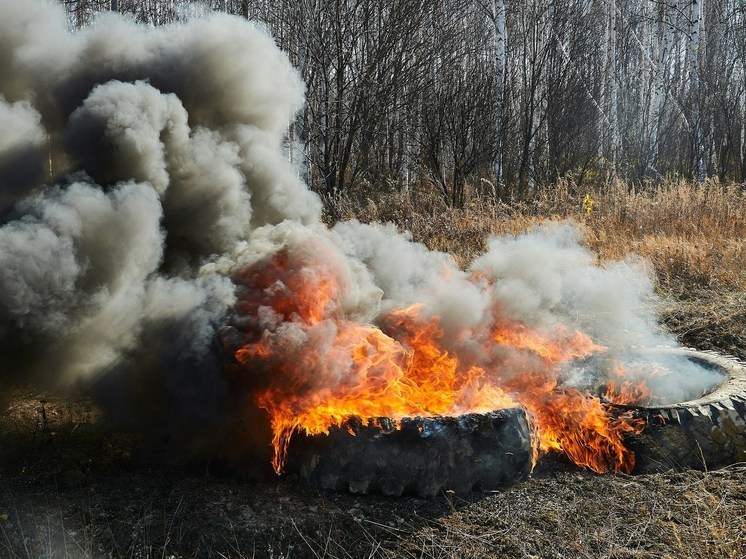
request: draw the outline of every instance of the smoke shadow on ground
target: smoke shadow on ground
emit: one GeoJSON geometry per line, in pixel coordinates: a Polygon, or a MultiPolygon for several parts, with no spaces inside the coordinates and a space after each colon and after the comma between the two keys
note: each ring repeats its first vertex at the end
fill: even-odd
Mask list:
{"type": "Polygon", "coordinates": [[[221,551],[237,556],[266,557],[293,549],[292,557],[314,557],[322,548],[344,550],[353,556],[366,556],[375,542],[396,541],[401,530],[417,531],[459,507],[479,501],[486,494],[476,493],[461,498],[445,493],[431,500],[407,496],[397,499],[374,495],[322,492],[308,486],[296,476],[276,477],[270,467],[270,449],[252,448],[250,457],[241,441],[240,425],[215,437],[237,437],[235,446],[243,450],[231,456],[223,443],[217,445],[223,454],[203,450],[187,456],[183,445],[167,439],[116,429],[90,399],[20,390],[10,393],[0,421],[0,514],[8,515],[0,550],[23,556],[51,550],[64,556],[83,557],[81,550],[92,549],[118,556],[130,557],[138,552],[214,556],[221,551]]]}

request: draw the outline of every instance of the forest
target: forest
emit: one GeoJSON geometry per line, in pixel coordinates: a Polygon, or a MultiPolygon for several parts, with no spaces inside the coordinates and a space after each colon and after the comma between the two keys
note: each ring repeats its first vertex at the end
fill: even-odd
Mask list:
{"type": "Polygon", "coordinates": [[[746,0],[0,0],[0,558],[428,559],[463,558],[744,559],[746,552],[746,0]]]}
{"type": "Polygon", "coordinates": [[[185,3],[177,0],[65,0],[71,29],[88,25],[101,11],[117,10],[148,26],[163,25],[214,9],[241,15],[263,25],[289,57],[307,85],[307,103],[289,131],[288,151],[307,183],[327,200],[335,201],[353,192],[407,191],[413,188],[433,188],[448,206],[462,208],[470,194],[498,200],[530,199],[562,178],[598,188],[616,179],[640,186],[666,179],[718,179],[721,183],[746,181],[746,4],[739,0],[634,0],[626,3],[615,0],[273,0],[227,0],[185,3]]]}

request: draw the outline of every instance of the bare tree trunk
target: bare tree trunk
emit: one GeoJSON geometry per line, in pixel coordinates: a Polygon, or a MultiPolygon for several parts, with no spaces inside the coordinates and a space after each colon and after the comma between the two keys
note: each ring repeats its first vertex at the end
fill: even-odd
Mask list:
{"type": "Polygon", "coordinates": [[[699,72],[700,54],[700,29],[703,0],[692,0],[690,7],[691,11],[691,23],[689,37],[689,86],[692,106],[691,110],[692,154],[693,158],[692,167],[694,178],[701,183],[705,179],[707,171],[704,150],[701,117],[701,102],[699,72]]]}
{"type": "Polygon", "coordinates": [[[526,130],[527,138],[525,142],[523,167],[526,171],[526,178],[527,194],[531,197],[535,195],[537,186],[536,165],[539,155],[537,143],[538,137],[541,131],[542,119],[546,116],[541,112],[544,108],[544,82],[547,78],[544,74],[544,58],[547,39],[545,35],[548,24],[545,20],[546,14],[541,6],[534,5],[531,14],[532,20],[532,27],[529,38],[530,49],[525,55],[530,66],[528,73],[529,92],[527,93],[529,109],[529,114],[526,120],[526,130]]]}
{"type": "Polygon", "coordinates": [[[746,92],[741,95],[741,118],[742,122],[741,127],[740,142],[741,164],[740,181],[746,181],[746,92]]]}
{"type": "MultiPolygon", "coordinates": [[[[300,179],[310,186],[310,169],[307,156],[308,150],[308,109],[305,103],[296,116],[294,123],[293,137],[294,143],[292,150],[293,160],[297,167],[300,179]]],[[[310,14],[307,0],[298,0],[298,19],[297,70],[305,81],[308,74],[307,70],[309,23],[310,14]]]]}
{"type": "Polygon", "coordinates": [[[496,70],[496,100],[495,123],[496,152],[494,165],[495,181],[495,189],[500,189],[503,183],[503,162],[502,129],[503,123],[506,63],[506,31],[505,0],[495,0],[493,15],[496,70]]]}
{"type": "MultiPolygon", "coordinates": [[[[652,54],[649,9],[648,0],[640,0],[640,15],[642,22],[642,27],[638,43],[639,43],[641,51],[639,59],[640,68],[639,95],[638,101],[640,112],[639,110],[638,136],[641,141],[641,147],[645,149],[644,142],[650,137],[650,115],[649,111],[651,104],[650,90],[648,87],[652,82],[654,73],[653,65],[650,53],[652,54]]],[[[638,150],[639,158],[643,164],[647,164],[647,151],[638,150]]],[[[646,170],[646,167],[639,169],[643,174],[646,170]]]]}
{"type": "Polygon", "coordinates": [[[646,174],[650,175],[656,173],[655,166],[659,151],[659,137],[662,120],[662,112],[664,101],[665,86],[669,65],[669,61],[674,44],[675,26],[675,17],[678,4],[674,1],[669,6],[667,12],[664,8],[662,26],[664,34],[655,83],[653,87],[652,104],[650,112],[650,136],[648,142],[648,151],[646,165],[646,174]]]}
{"type": "Polygon", "coordinates": [[[608,41],[606,46],[607,60],[607,73],[606,77],[609,94],[607,114],[609,119],[610,146],[611,180],[616,180],[621,149],[621,143],[618,119],[618,91],[617,68],[617,28],[616,5],[615,0],[608,0],[607,9],[608,41]]]}
{"type": "Polygon", "coordinates": [[[742,71],[743,88],[740,95],[741,131],[740,129],[740,156],[741,160],[740,181],[746,181],[746,58],[742,58],[742,71]]]}
{"type": "MultiPolygon", "coordinates": [[[[414,136],[419,129],[418,125],[412,126],[408,126],[412,120],[418,120],[412,117],[412,113],[418,112],[416,101],[406,107],[402,107],[400,111],[401,115],[399,122],[399,137],[398,141],[401,151],[401,171],[402,189],[405,194],[408,194],[410,189],[411,159],[413,151],[414,136]]],[[[409,97],[409,84],[406,83],[402,84],[405,97],[409,97]]],[[[405,56],[410,56],[406,53],[405,56]]]]}
{"type": "Polygon", "coordinates": [[[601,177],[605,171],[607,149],[607,141],[609,129],[608,100],[608,86],[607,78],[609,71],[608,45],[610,40],[610,34],[608,8],[608,0],[605,5],[604,18],[604,33],[603,42],[599,47],[599,52],[603,52],[602,74],[599,79],[600,85],[600,93],[599,104],[602,109],[598,116],[597,124],[598,140],[597,150],[598,170],[601,177]]]}

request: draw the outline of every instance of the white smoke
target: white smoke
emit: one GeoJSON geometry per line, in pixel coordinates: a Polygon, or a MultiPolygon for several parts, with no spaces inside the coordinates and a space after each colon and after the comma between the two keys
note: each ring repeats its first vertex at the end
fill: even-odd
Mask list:
{"type": "Polygon", "coordinates": [[[533,327],[553,324],[558,322],[590,334],[598,343],[618,347],[633,344],[645,346],[658,345],[665,341],[651,311],[654,294],[649,271],[644,262],[638,259],[599,265],[594,255],[580,243],[583,239],[579,229],[569,223],[550,223],[536,228],[521,236],[490,239],[488,252],[474,261],[470,269],[489,275],[496,280],[492,288],[493,296],[504,308],[507,314],[533,327]]]}
{"type": "MultiPolygon", "coordinates": [[[[583,331],[621,355],[631,346],[674,344],[656,325],[649,303],[654,294],[645,264],[634,260],[598,266],[572,224],[546,226],[517,237],[492,239],[488,252],[473,262],[468,271],[459,270],[450,256],[430,250],[389,226],[344,223],[330,230],[320,224],[321,203],[302,183],[281,148],[289,122],[303,102],[303,84],[285,57],[261,28],[239,18],[220,14],[151,30],[115,14],[104,14],[90,28],[68,35],[62,8],[38,1],[4,0],[0,5],[0,241],[0,353],[5,381],[39,382],[48,385],[79,383],[93,388],[110,409],[137,415],[140,419],[191,416],[195,423],[225,412],[225,349],[252,328],[280,331],[290,352],[308,342],[290,320],[265,307],[250,314],[233,310],[238,300],[233,275],[284,250],[308,264],[291,273],[332,275],[337,282],[332,315],[371,324],[392,309],[420,303],[426,315],[440,317],[448,349],[467,355],[477,352],[464,333],[489,323],[496,306],[507,316],[540,330],[559,324],[583,331]]],[[[321,348],[335,334],[334,324],[321,323],[312,342],[321,348]]],[[[346,368],[335,376],[344,383],[346,368]]]]}

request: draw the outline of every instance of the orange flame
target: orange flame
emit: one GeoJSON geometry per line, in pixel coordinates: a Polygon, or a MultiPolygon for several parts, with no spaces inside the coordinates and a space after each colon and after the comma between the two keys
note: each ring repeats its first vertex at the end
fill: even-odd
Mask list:
{"type": "MultiPolygon", "coordinates": [[[[380,319],[379,327],[338,317],[340,287],[330,270],[320,269],[320,265],[281,251],[269,261],[245,271],[236,279],[243,288],[237,309],[242,316],[269,316],[251,327],[246,341],[234,354],[245,370],[267,370],[266,385],[254,393],[257,404],[269,413],[273,435],[273,465],[278,474],[283,470],[289,442],[295,431],[318,435],[354,416],[376,423],[381,417],[400,421],[403,417],[453,415],[522,406],[533,422],[537,452],[562,451],[577,465],[597,472],[633,470],[635,455],[624,446],[624,435],[642,429],[642,422],[627,413],[612,414],[598,396],[558,386],[561,364],[606,350],[580,332],[571,333],[559,326],[541,334],[518,322],[504,320],[496,310],[489,326],[464,334],[475,349],[467,355],[455,354],[454,345],[446,339],[438,318],[425,316],[421,306],[392,310],[380,319]]],[[[637,401],[643,390],[625,382],[610,385],[604,398],[615,404],[637,401]]]]}
{"type": "MultiPolygon", "coordinates": [[[[604,396],[605,400],[616,405],[647,405],[656,399],[654,395],[644,382],[628,380],[628,371],[618,365],[613,365],[610,371],[614,378],[608,381],[606,390],[604,396]]],[[[651,377],[661,373],[658,369],[654,368],[646,372],[646,376],[651,377]]],[[[642,375],[641,371],[635,371],[635,377],[640,378],[642,375]]]]}

